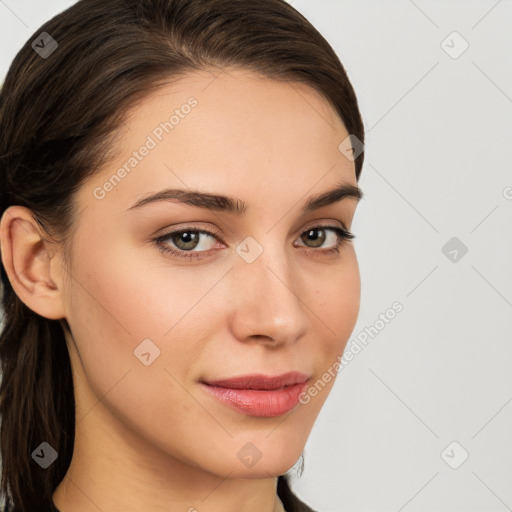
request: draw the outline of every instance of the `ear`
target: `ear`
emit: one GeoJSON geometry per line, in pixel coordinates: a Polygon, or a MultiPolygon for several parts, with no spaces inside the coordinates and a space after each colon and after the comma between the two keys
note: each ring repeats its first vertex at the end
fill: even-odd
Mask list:
{"type": "Polygon", "coordinates": [[[11,206],[5,210],[0,221],[0,250],[2,262],[10,282],[16,294],[29,308],[43,317],[50,319],[59,319],[65,317],[63,296],[62,277],[64,270],[57,244],[50,242],[45,238],[45,234],[29,209],[21,206],[11,206]]]}

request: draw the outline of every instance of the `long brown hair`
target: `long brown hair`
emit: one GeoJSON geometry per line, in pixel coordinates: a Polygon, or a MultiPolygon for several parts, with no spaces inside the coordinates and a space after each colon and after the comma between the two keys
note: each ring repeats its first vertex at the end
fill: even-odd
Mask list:
{"type": "MultiPolygon", "coordinates": [[[[49,238],[63,243],[68,240],[77,215],[73,195],[89,177],[108,161],[116,132],[127,111],[161,84],[193,70],[231,66],[242,67],[273,79],[307,84],[322,94],[337,112],[349,133],[364,142],[364,128],[353,88],[339,59],[329,44],[307,20],[284,0],[81,0],[40,27],[24,45],[13,60],[0,93],[0,217],[11,204],[27,207],[49,238]],[[48,49],[44,57],[31,44],[46,32],[57,44],[56,48],[48,37],[39,46],[48,49]]],[[[0,337],[0,360],[2,375],[0,390],[0,443],[2,471],[1,490],[8,504],[23,512],[51,510],[52,494],[66,473],[72,457],[75,429],[75,406],[71,365],[63,330],[67,325],[66,319],[52,320],[40,316],[26,306],[14,292],[3,264],[0,268],[4,324],[0,337]],[[44,441],[57,450],[58,458],[48,469],[41,469],[32,459],[31,454],[44,441]]],[[[311,510],[294,495],[284,474],[278,481],[278,492],[288,512],[311,510]]],[[[354,159],[357,180],[360,176],[364,156],[362,152],[354,159]]]]}

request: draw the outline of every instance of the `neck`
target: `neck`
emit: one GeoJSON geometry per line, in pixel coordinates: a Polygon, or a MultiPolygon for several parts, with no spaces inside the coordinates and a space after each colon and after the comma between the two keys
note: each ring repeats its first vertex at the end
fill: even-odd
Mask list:
{"type": "Polygon", "coordinates": [[[239,478],[213,474],[162,452],[158,447],[153,446],[108,417],[108,414],[101,404],[76,425],[74,451],[69,469],[53,496],[53,501],[60,512],[109,512],[119,510],[126,512],[139,512],[146,509],[155,512],[167,512],[171,510],[181,510],[185,512],[281,512],[282,506],[277,494],[277,477],[257,479],[239,478]]]}

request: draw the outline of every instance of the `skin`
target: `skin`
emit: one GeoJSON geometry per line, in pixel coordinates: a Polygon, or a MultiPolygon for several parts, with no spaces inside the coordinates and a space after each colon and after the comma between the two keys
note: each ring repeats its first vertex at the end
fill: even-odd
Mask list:
{"type": "MultiPolygon", "coordinates": [[[[352,241],[345,241],[338,254],[321,252],[335,246],[336,234],[328,229],[319,233],[327,238],[320,248],[300,235],[319,224],[351,227],[358,200],[350,197],[303,215],[300,208],[306,199],[343,183],[356,185],[354,163],[337,149],[349,132],[321,94],[302,84],[278,82],[234,68],[215,77],[208,70],[188,74],[147,97],[131,111],[120,134],[117,157],[81,187],[75,198],[78,214],[72,239],[71,266],[66,269],[62,246],[40,242],[45,236],[27,208],[12,206],[4,213],[0,226],[2,259],[17,295],[32,309],[46,318],[66,319],[71,329],[66,334],[73,368],[77,411],[75,447],[70,469],[52,497],[60,512],[125,511],[272,512],[276,503],[276,477],[291,468],[300,456],[315,421],[333,385],[334,378],[306,404],[299,404],[289,413],[276,417],[252,417],[230,408],[204,393],[197,381],[258,373],[275,376],[295,369],[308,374],[315,383],[342,354],[359,314],[360,274],[352,241]],[[243,217],[165,200],[129,210],[138,199],[168,187],[188,188],[240,198],[250,207],[243,217]],[[93,195],[144,142],[149,134],[193,95],[198,105],[101,200],[93,195]],[[151,240],[175,227],[218,230],[218,240],[204,234],[194,252],[204,251],[200,260],[178,259],[161,251],[151,240]],[[234,249],[249,235],[264,249],[259,258],[248,264],[234,249]],[[133,353],[143,339],[151,339],[161,354],[147,367],[133,353]],[[261,459],[249,468],[236,455],[249,442],[261,452],[261,459]]],[[[177,249],[176,237],[166,244],[177,249]]]]}

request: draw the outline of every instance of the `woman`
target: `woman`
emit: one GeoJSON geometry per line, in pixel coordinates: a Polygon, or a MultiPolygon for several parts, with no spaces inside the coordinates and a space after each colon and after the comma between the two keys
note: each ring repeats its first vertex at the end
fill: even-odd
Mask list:
{"type": "Polygon", "coordinates": [[[360,278],[350,227],[361,192],[357,186],[362,167],[364,130],[354,91],[335,52],[307,20],[283,0],[82,0],[41,27],[14,58],[0,95],[0,227],[4,320],[0,341],[2,488],[9,510],[77,512],[96,511],[312,511],[290,489],[286,474],[300,457],[315,420],[332,387],[341,356],[359,312],[360,278]]]}

